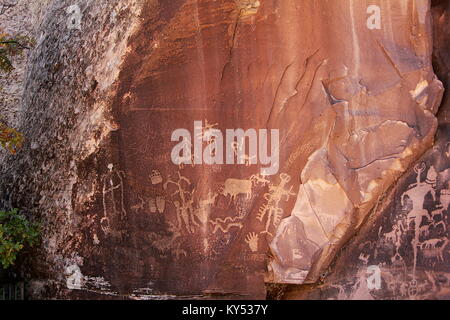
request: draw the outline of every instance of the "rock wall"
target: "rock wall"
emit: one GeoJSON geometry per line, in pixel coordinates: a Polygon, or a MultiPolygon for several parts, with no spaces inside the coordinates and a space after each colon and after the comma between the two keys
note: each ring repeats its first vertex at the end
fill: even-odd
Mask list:
{"type": "MultiPolygon", "coordinates": [[[[269,297],[301,298],[418,297],[436,279],[447,270],[447,176],[446,107],[440,109],[443,87],[433,71],[432,57],[443,81],[448,81],[446,37],[448,11],[445,2],[437,3],[432,13],[430,1],[280,0],[68,1],[48,1],[34,32],[39,44],[29,55],[18,124],[28,141],[19,155],[3,160],[1,190],[3,207],[20,207],[44,225],[41,249],[22,263],[22,275],[33,279],[29,289],[31,297],[60,298],[138,298],[142,299],[187,297],[265,298],[265,282],[286,285],[269,287],[269,297]],[[374,273],[382,271],[382,291],[364,288],[367,270],[374,273]],[[409,283],[406,297],[397,282],[409,283]],[[401,281],[395,268],[403,262],[401,281]],[[439,120],[438,142],[433,144],[439,120]]],[[[36,9],[16,7],[14,11],[36,16],[36,9]]],[[[446,295],[434,287],[437,298],[446,295]]]]}
{"type": "MultiPolygon", "coordinates": [[[[313,286],[290,286],[274,288],[271,293],[272,298],[301,299],[449,299],[450,278],[449,259],[449,218],[449,171],[450,167],[449,138],[449,122],[448,113],[450,108],[448,91],[446,92],[438,114],[439,125],[434,146],[427,151],[380,200],[370,218],[356,235],[338,254],[330,269],[329,276],[323,279],[323,283],[313,286]]],[[[448,89],[450,60],[449,49],[449,15],[450,3],[443,1],[434,1],[432,8],[432,13],[434,28],[434,42],[433,65],[438,76],[448,89]]]]}

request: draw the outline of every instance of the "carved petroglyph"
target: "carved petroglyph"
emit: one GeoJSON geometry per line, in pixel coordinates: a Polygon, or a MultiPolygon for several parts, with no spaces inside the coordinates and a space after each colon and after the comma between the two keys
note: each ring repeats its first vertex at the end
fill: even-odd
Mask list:
{"type": "Polygon", "coordinates": [[[230,196],[230,201],[235,201],[237,196],[241,194],[245,195],[246,199],[250,199],[252,194],[252,182],[249,180],[231,179],[227,179],[225,182],[224,187],[221,193],[225,196],[230,196]]]}
{"type": "Polygon", "coordinates": [[[423,209],[424,199],[425,195],[430,192],[434,200],[435,196],[435,192],[433,186],[436,180],[428,180],[421,182],[420,178],[425,169],[425,164],[415,166],[414,170],[417,174],[417,182],[409,186],[408,190],[403,193],[401,197],[401,204],[404,205],[406,204],[406,196],[412,203],[412,210],[408,214],[407,218],[409,225],[412,221],[418,224],[418,229],[423,218],[428,219],[429,215],[427,211],[423,209]]]}
{"type": "Polygon", "coordinates": [[[259,184],[263,186],[270,185],[272,183],[263,176],[259,174],[256,175],[252,175],[250,178],[250,181],[252,181],[253,185],[257,185],[259,184]]]}
{"type": "MultiPolygon", "coordinates": [[[[357,258],[365,265],[357,267],[358,273],[370,264],[378,264],[382,270],[382,290],[378,292],[370,292],[372,298],[407,299],[448,298],[450,291],[450,278],[447,272],[450,255],[448,233],[448,207],[443,196],[448,190],[448,175],[441,164],[439,173],[435,172],[437,167],[420,163],[413,168],[414,182],[407,185],[397,197],[396,202],[402,206],[393,205],[388,212],[384,213],[378,231],[374,231],[370,234],[377,240],[365,240],[356,248],[357,258]]],[[[352,285],[358,282],[358,274],[342,283],[341,280],[336,281],[344,288],[344,294],[333,291],[336,286],[329,290],[337,297],[344,296],[348,298],[354,294],[354,290],[348,290],[352,285]]]]}
{"type": "Polygon", "coordinates": [[[131,206],[131,210],[136,213],[145,211],[146,210],[151,213],[161,213],[161,214],[165,212],[166,204],[166,200],[164,196],[159,196],[147,198],[141,197],[143,196],[138,196],[138,202],[131,206]]]}
{"type": "Polygon", "coordinates": [[[426,259],[436,259],[442,262],[444,261],[444,252],[449,242],[450,241],[446,238],[443,238],[439,239],[432,239],[425,241],[419,245],[423,256],[426,259]]]}
{"type": "MultiPolygon", "coordinates": [[[[424,207],[425,198],[428,194],[431,196],[433,201],[436,201],[435,187],[437,174],[433,166],[431,166],[427,173],[425,181],[421,181],[421,175],[425,172],[426,168],[425,162],[417,165],[413,168],[417,175],[415,183],[409,186],[407,190],[401,196],[401,204],[405,206],[405,198],[408,197],[413,206],[407,216],[408,228],[414,227],[414,237],[411,242],[414,254],[413,275],[413,280],[415,280],[415,276],[417,264],[418,249],[421,248],[423,243],[420,243],[420,238],[429,235],[429,229],[421,224],[426,223],[430,220],[430,216],[428,212],[424,207]]],[[[435,253],[430,253],[429,248],[427,248],[426,256],[430,257],[435,253]]]]}
{"type": "Polygon", "coordinates": [[[149,205],[149,209],[151,213],[156,213],[157,211],[156,200],[154,198],[150,198],[152,199],[149,199],[148,203],[149,205]]]}
{"type": "Polygon", "coordinates": [[[283,214],[283,210],[280,206],[280,202],[283,200],[288,201],[290,197],[296,195],[292,190],[292,186],[288,189],[287,185],[290,181],[291,177],[283,172],[280,176],[280,183],[277,185],[269,185],[269,192],[264,194],[264,198],[267,202],[261,207],[260,207],[257,219],[262,222],[264,219],[266,220],[264,233],[271,235],[269,231],[271,226],[277,227],[280,222],[283,214]]]}
{"type": "Polygon", "coordinates": [[[152,170],[152,173],[150,175],[150,179],[152,184],[155,185],[159,184],[163,182],[163,179],[161,173],[157,170],[152,170]]]}
{"type": "Polygon", "coordinates": [[[229,232],[231,228],[235,227],[241,229],[243,228],[243,224],[241,218],[239,217],[228,217],[224,219],[219,218],[211,221],[209,221],[213,226],[213,233],[217,233],[220,229],[223,233],[227,233],[229,232]]]}
{"type": "Polygon", "coordinates": [[[156,200],[156,206],[159,213],[164,213],[166,204],[166,201],[164,197],[162,196],[157,196],[155,202],[156,200]]]}
{"type": "Polygon", "coordinates": [[[248,245],[252,253],[253,252],[257,252],[258,250],[258,246],[259,236],[257,233],[253,232],[250,233],[246,235],[245,241],[248,245]]]}
{"type": "Polygon", "coordinates": [[[115,169],[113,164],[109,164],[108,167],[109,172],[103,177],[102,196],[103,212],[103,216],[100,222],[102,230],[106,233],[111,233],[111,219],[118,217],[118,218],[123,219],[125,218],[127,214],[124,203],[124,184],[123,180],[124,172],[115,169]]]}
{"type": "Polygon", "coordinates": [[[173,197],[177,197],[178,200],[174,200],[173,203],[176,209],[177,228],[180,230],[185,229],[189,233],[194,233],[194,226],[198,225],[194,219],[193,214],[193,204],[192,193],[185,189],[191,185],[190,180],[182,175],[178,171],[178,179],[174,180],[169,176],[167,181],[163,185],[164,190],[166,190],[171,186],[175,186],[175,191],[170,195],[173,197]]]}
{"type": "Polygon", "coordinates": [[[363,262],[366,266],[367,265],[370,257],[370,255],[362,253],[361,253],[358,258],[359,258],[359,260],[363,262]]]}
{"type": "Polygon", "coordinates": [[[386,272],[388,278],[388,288],[394,296],[413,299],[417,299],[420,295],[425,294],[432,290],[434,281],[431,277],[431,273],[427,272],[428,279],[423,279],[423,272],[417,273],[417,267],[419,262],[423,265],[441,263],[446,263],[449,241],[447,237],[448,228],[446,223],[448,206],[442,203],[442,194],[446,192],[446,188],[436,192],[437,176],[435,168],[431,165],[428,170],[424,162],[415,166],[416,182],[408,186],[407,190],[401,194],[400,199],[403,213],[398,215],[391,231],[380,234],[380,239],[376,246],[369,248],[385,252],[390,249],[388,244],[393,244],[395,249],[391,258],[391,272],[386,272]],[[404,277],[409,278],[408,283],[401,279],[395,279],[391,273],[396,271],[395,267],[399,267],[404,277]],[[410,249],[413,253],[413,260],[403,258],[400,254],[410,249]],[[426,179],[422,178],[426,171],[426,179]],[[408,265],[412,264],[412,268],[408,269],[408,265]]]}

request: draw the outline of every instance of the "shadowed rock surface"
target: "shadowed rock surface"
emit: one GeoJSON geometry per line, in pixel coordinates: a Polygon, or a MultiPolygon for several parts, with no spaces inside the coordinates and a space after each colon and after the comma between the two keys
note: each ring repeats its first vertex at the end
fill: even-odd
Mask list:
{"type": "Polygon", "coordinates": [[[49,298],[138,298],[143,299],[208,298],[265,298],[265,282],[280,285],[269,285],[269,297],[302,298],[386,298],[447,297],[444,278],[448,279],[448,169],[447,94],[442,107],[443,84],[448,83],[448,8],[445,1],[436,2],[432,12],[428,1],[224,0],[173,0],[77,1],[81,16],[79,29],[68,27],[73,22],[72,1],[49,1],[35,9],[13,8],[19,16],[40,15],[32,32],[39,42],[28,58],[21,106],[17,122],[28,141],[19,155],[3,160],[1,190],[3,207],[19,207],[44,223],[43,241],[38,253],[22,262],[21,274],[32,279],[29,296],[49,298]],[[194,160],[200,159],[194,148],[206,149],[203,164],[174,164],[170,156],[178,140],[171,137],[176,129],[185,129],[191,134],[194,160]],[[262,161],[260,150],[275,146],[260,137],[262,130],[279,130],[279,159],[274,160],[278,170],[274,175],[261,176],[261,170],[271,165],[262,161]],[[240,154],[237,145],[225,140],[227,128],[259,132],[256,159],[252,158],[250,148],[240,154]],[[225,154],[236,155],[242,164],[205,164],[209,150],[216,160],[222,139],[225,154]],[[382,289],[367,288],[368,266],[380,267],[382,289]],[[367,10],[372,4],[380,7],[380,28],[372,28],[374,11],[367,10]],[[439,78],[433,72],[432,58],[439,78]]]}

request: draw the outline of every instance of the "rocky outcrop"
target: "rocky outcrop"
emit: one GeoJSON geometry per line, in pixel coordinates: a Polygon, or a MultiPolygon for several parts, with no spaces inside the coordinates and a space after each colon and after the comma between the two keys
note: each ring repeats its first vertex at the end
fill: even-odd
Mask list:
{"type": "MultiPolygon", "coordinates": [[[[449,125],[447,113],[450,109],[448,97],[446,92],[438,114],[439,125],[434,146],[410,168],[391,190],[383,195],[370,218],[353,239],[340,251],[335,259],[329,274],[322,283],[312,287],[290,286],[272,291],[272,295],[289,299],[445,299],[449,299],[450,276],[449,263],[449,187],[449,125]]],[[[444,1],[434,1],[432,8],[434,31],[434,42],[433,65],[438,76],[448,89],[450,58],[448,45],[449,41],[449,4],[444,1]]]]}
{"type": "MultiPolygon", "coordinates": [[[[274,282],[311,283],[318,281],[340,247],[357,231],[380,196],[405,170],[416,157],[432,145],[437,123],[435,115],[442,96],[442,84],[436,79],[431,66],[431,33],[430,14],[426,2],[409,2],[404,7],[390,2],[380,6],[382,20],[380,30],[368,29],[370,18],[363,14],[355,15],[367,11],[368,3],[348,1],[346,5],[317,2],[314,8],[322,14],[312,20],[319,24],[327,21],[334,38],[340,40],[335,42],[323,31],[312,37],[311,48],[320,48],[312,58],[317,61],[316,66],[306,70],[306,78],[310,78],[310,95],[304,106],[298,111],[298,103],[289,98],[292,108],[282,106],[275,114],[284,123],[296,113],[300,113],[312,125],[299,128],[298,123],[290,122],[303,139],[309,140],[312,135],[320,137],[319,142],[308,142],[309,151],[296,159],[305,166],[299,168],[301,184],[297,196],[297,200],[291,215],[301,220],[306,231],[306,239],[316,244],[318,248],[308,259],[310,263],[307,268],[281,262],[293,252],[282,253],[283,243],[276,243],[271,248],[276,257],[271,263],[274,282]],[[343,22],[335,16],[345,17],[343,22]]],[[[285,226],[277,232],[276,239],[290,227],[285,226]]],[[[296,249],[299,253],[308,251],[299,244],[296,249]]],[[[304,144],[294,139],[296,147],[304,148],[304,144]]]]}
{"type": "MultiPolygon", "coordinates": [[[[264,298],[264,282],[283,284],[318,284],[328,273],[339,275],[338,263],[347,264],[351,258],[341,259],[344,245],[359,245],[358,237],[380,237],[403,257],[405,250],[413,254],[414,275],[419,272],[420,259],[448,260],[444,252],[433,257],[441,245],[429,242],[435,235],[428,229],[430,238],[415,238],[415,245],[397,240],[398,230],[388,230],[398,222],[387,216],[388,201],[401,206],[407,221],[398,229],[413,235],[423,200],[411,200],[418,193],[435,190],[434,202],[443,201],[442,189],[432,189],[435,181],[445,181],[444,166],[416,165],[416,161],[432,146],[438,125],[437,114],[444,88],[432,70],[432,17],[429,1],[338,1],[214,0],[132,1],[79,1],[76,6],[69,1],[50,1],[45,8],[41,25],[34,31],[39,41],[29,58],[20,117],[20,130],[27,136],[27,143],[19,156],[6,158],[2,171],[2,206],[22,208],[45,224],[41,249],[21,271],[33,279],[32,297],[75,297],[164,298],[195,295],[205,297],[264,298]],[[386,220],[381,231],[368,226],[379,216],[386,220]],[[401,190],[400,199],[390,191],[416,182],[411,191],[401,190]],[[402,175],[416,173],[414,179],[402,175]],[[411,205],[419,211],[407,212],[411,205]]],[[[435,40],[435,61],[443,62],[445,39],[435,40]]],[[[303,297],[305,290],[291,286],[285,297],[303,297]]],[[[363,261],[372,266],[373,253],[364,251],[363,261]]],[[[437,29],[447,16],[434,12],[437,29]]],[[[306,293],[314,296],[318,287],[306,293]]],[[[444,225],[436,220],[434,228],[444,225]]]]}

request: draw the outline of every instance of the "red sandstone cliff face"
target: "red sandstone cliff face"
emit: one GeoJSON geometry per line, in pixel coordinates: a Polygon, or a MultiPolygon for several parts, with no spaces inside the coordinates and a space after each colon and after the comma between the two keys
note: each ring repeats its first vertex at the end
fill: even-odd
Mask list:
{"type": "Polygon", "coordinates": [[[65,1],[49,4],[42,39],[31,57],[23,106],[22,130],[32,138],[18,159],[10,160],[4,171],[3,205],[24,207],[46,221],[42,251],[32,260],[40,262],[29,269],[35,296],[82,297],[99,295],[145,298],[188,295],[265,298],[265,283],[302,285],[331,280],[326,287],[290,287],[283,291],[287,298],[317,297],[326,298],[395,297],[408,298],[423,293],[417,288],[430,272],[448,273],[446,186],[447,181],[445,107],[439,114],[441,120],[438,143],[433,145],[443,89],[432,68],[434,23],[434,59],[445,82],[448,76],[445,33],[448,10],[442,2],[431,13],[429,1],[355,1],[197,0],[100,2],[82,6],[81,30],[66,29],[65,1]],[[240,154],[237,145],[226,139],[226,129],[254,130],[258,142],[254,156],[250,147],[240,154]],[[173,163],[172,151],[179,141],[171,136],[179,129],[191,136],[184,149],[193,151],[183,164],[173,163]],[[368,266],[377,266],[382,269],[383,291],[363,288],[368,266]],[[394,282],[409,283],[412,294],[402,295],[394,282]],[[401,260],[405,270],[401,280],[393,270],[401,260]],[[262,150],[278,156],[263,164],[262,150]],[[222,164],[230,153],[241,164],[222,164]],[[269,167],[276,169],[269,175],[260,174],[269,167]],[[350,263],[355,267],[349,271],[343,267],[350,263]],[[424,201],[430,191],[434,199],[424,201]]]}
{"type": "MultiPolygon", "coordinates": [[[[376,210],[354,238],[338,253],[332,266],[332,271],[322,284],[311,287],[285,287],[281,291],[273,290],[272,295],[289,299],[449,299],[449,289],[450,285],[448,257],[449,251],[449,235],[448,231],[449,219],[449,125],[448,121],[449,101],[446,92],[438,114],[439,126],[434,145],[424,156],[419,159],[383,198],[376,210]]],[[[434,46],[433,61],[435,72],[448,88],[450,58],[448,49],[449,29],[449,3],[442,1],[435,1],[432,7],[432,15],[434,27],[434,46]]]]}

